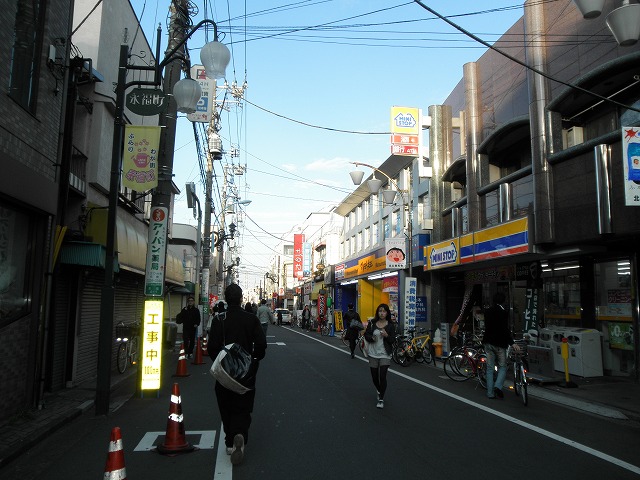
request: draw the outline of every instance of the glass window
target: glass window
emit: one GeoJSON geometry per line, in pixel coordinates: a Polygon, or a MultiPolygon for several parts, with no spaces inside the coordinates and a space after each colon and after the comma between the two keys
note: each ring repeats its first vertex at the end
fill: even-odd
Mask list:
{"type": "Polygon", "coordinates": [[[546,326],[568,326],[579,327],[581,315],[580,288],[580,267],[578,261],[565,261],[553,263],[543,262],[541,264],[544,282],[544,319],[546,326]]]}
{"type": "Polygon", "coordinates": [[[356,251],[358,252],[362,251],[362,233],[361,231],[357,233],[357,240],[356,251]]]}
{"type": "Polygon", "coordinates": [[[383,240],[389,238],[390,238],[391,232],[391,221],[390,216],[388,216],[383,219],[383,240]]]}
{"type": "Polygon", "coordinates": [[[368,219],[370,215],[370,204],[369,200],[365,200],[363,203],[363,215],[364,215],[363,219],[368,219]]]}
{"type": "Polygon", "coordinates": [[[399,210],[393,214],[395,218],[394,220],[395,234],[393,235],[397,236],[402,234],[403,225],[402,218],[402,210],[399,210]]]}
{"type": "Polygon", "coordinates": [[[623,376],[632,374],[634,370],[634,335],[632,310],[633,298],[631,284],[631,263],[628,258],[595,264],[595,293],[596,325],[602,334],[604,351],[603,360],[603,369],[613,375],[623,376]]]}
{"type": "Polygon", "coordinates": [[[523,217],[533,210],[533,177],[530,175],[514,181],[511,185],[512,189],[513,211],[512,213],[515,218],[523,217]]]}
{"type": "Polygon", "coordinates": [[[482,212],[483,216],[482,223],[483,228],[494,226],[499,224],[499,212],[498,191],[494,190],[481,197],[482,212]]]}
{"type": "Polygon", "coordinates": [[[375,215],[379,210],[379,195],[377,194],[372,194],[371,197],[372,210],[372,214],[375,215]]]}
{"type": "Polygon", "coordinates": [[[356,237],[354,236],[352,236],[350,242],[350,255],[351,255],[355,254],[356,250],[356,237]]]}
{"type": "Polygon", "coordinates": [[[362,207],[360,204],[356,209],[356,225],[360,225],[360,224],[362,221],[362,207]]]}
{"type": "Polygon", "coordinates": [[[374,246],[378,244],[379,240],[379,225],[377,222],[373,224],[372,235],[372,246],[374,246]]]}
{"type": "Polygon", "coordinates": [[[0,201],[0,326],[19,318],[29,312],[30,307],[29,296],[29,279],[28,274],[31,270],[31,259],[29,253],[31,247],[29,239],[33,238],[32,225],[27,215],[12,208],[0,201]]]}
{"type": "Polygon", "coordinates": [[[35,112],[37,82],[39,71],[39,65],[38,61],[40,57],[43,29],[44,9],[40,0],[34,0],[30,1],[18,0],[16,4],[17,11],[15,20],[13,36],[13,45],[11,62],[9,95],[18,103],[31,112],[35,112]]]}
{"type": "Polygon", "coordinates": [[[371,245],[370,240],[371,242],[371,230],[368,226],[364,231],[364,248],[369,248],[371,245]]]}

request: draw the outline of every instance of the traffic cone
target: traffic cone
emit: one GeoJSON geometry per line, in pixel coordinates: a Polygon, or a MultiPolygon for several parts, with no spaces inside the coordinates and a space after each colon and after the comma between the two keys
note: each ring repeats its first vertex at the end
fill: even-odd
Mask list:
{"type": "Polygon", "coordinates": [[[182,343],[180,348],[179,359],[176,372],[173,376],[176,377],[186,377],[191,375],[187,371],[187,365],[185,352],[184,348],[184,344],[182,343]]]}
{"type": "Polygon", "coordinates": [[[126,480],[127,476],[124,459],[123,446],[121,436],[121,432],[119,427],[114,427],[111,432],[108,455],[107,458],[104,473],[104,480],[126,480]]]}
{"type": "Polygon", "coordinates": [[[178,383],[174,383],[173,385],[166,431],[164,442],[156,447],[158,453],[171,456],[194,451],[197,448],[186,441],[181,404],[181,400],[178,383]]]}
{"type": "Polygon", "coordinates": [[[193,360],[192,365],[201,365],[205,363],[203,360],[201,344],[201,339],[202,338],[198,337],[196,346],[195,351],[194,362],[193,360]]]}

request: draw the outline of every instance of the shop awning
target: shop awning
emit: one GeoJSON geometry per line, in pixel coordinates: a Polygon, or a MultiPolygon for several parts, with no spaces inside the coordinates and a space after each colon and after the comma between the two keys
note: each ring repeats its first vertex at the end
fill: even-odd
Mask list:
{"type": "MultiPolygon", "coordinates": [[[[127,214],[119,212],[116,221],[116,249],[119,267],[145,276],[147,248],[147,225],[134,219],[127,218],[127,214]]],[[[84,234],[93,239],[92,244],[101,247],[102,253],[102,262],[96,266],[104,267],[104,246],[106,246],[107,209],[93,209],[84,234]]],[[[184,268],[181,260],[170,244],[167,250],[167,256],[165,264],[165,282],[184,286],[185,277],[184,268]]],[[[62,246],[64,251],[67,243],[62,246]]]]}
{"type": "MultiPolygon", "coordinates": [[[[59,257],[60,264],[85,266],[89,267],[104,268],[105,258],[105,246],[90,242],[67,242],[62,245],[59,257]]],[[[119,269],[119,266],[116,262],[116,273],[119,269]]]]}

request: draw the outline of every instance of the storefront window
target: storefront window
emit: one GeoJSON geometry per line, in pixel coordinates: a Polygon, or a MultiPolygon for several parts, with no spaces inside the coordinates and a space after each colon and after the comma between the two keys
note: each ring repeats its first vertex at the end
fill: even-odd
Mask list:
{"type": "Polygon", "coordinates": [[[30,221],[26,214],[17,211],[0,201],[0,326],[10,322],[28,313],[29,307],[29,281],[28,273],[30,269],[29,242],[31,227],[30,221]]]}
{"type": "Polygon", "coordinates": [[[634,332],[632,318],[631,266],[629,259],[618,260],[595,264],[595,298],[597,326],[603,337],[603,366],[607,374],[614,375],[629,375],[633,369],[634,353],[634,332]]]}
{"type": "Polygon", "coordinates": [[[482,221],[483,228],[494,226],[499,224],[499,214],[498,195],[498,191],[494,190],[481,197],[482,211],[483,216],[482,221]]]}
{"type": "Polygon", "coordinates": [[[552,264],[546,263],[541,264],[543,273],[544,285],[544,319],[546,326],[560,326],[579,327],[581,316],[580,289],[580,267],[577,261],[571,262],[560,262],[552,264]]]}

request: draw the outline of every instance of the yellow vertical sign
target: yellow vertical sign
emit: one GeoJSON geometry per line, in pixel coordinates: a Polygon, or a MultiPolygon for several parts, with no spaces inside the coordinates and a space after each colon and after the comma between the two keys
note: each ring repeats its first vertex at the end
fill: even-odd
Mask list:
{"type": "Polygon", "coordinates": [[[138,192],[144,192],[158,186],[158,156],[161,127],[155,126],[143,126],[125,125],[125,131],[122,178],[122,184],[126,187],[138,192]]]}
{"type": "Polygon", "coordinates": [[[163,321],[163,300],[145,300],[143,326],[142,348],[141,355],[141,390],[160,390],[161,373],[163,321]]]}

